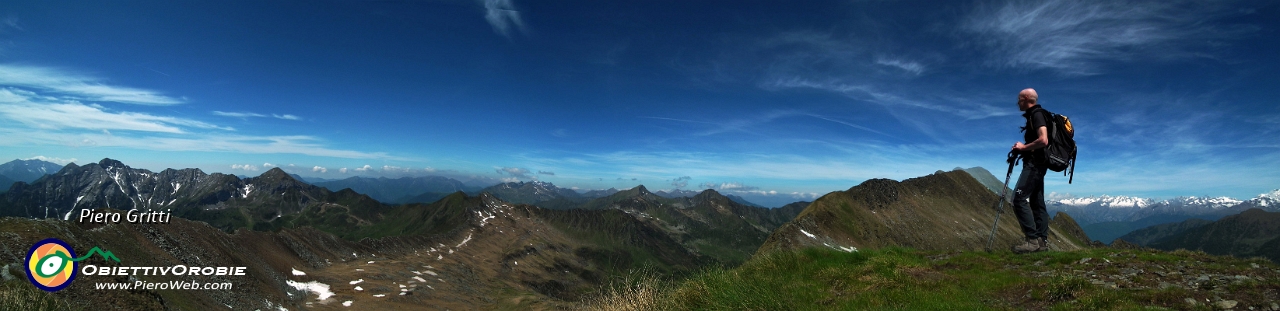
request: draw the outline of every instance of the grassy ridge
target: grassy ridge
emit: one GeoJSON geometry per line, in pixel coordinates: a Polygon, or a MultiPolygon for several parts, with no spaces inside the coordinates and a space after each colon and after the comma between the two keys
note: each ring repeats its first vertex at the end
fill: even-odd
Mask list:
{"type": "Polygon", "coordinates": [[[1151,306],[1180,309],[1211,309],[1228,300],[1244,309],[1250,306],[1269,307],[1276,299],[1273,292],[1280,287],[1275,266],[1260,259],[1243,260],[1184,251],[1166,253],[1158,251],[1101,249],[1016,255],[1008,253],[954,252],[930,252],[901,248],[889,248],[848,253],[829,249],[810,248],[797,251],[779,251],[760,256],[735,269],[710,269],[679,283],[643,276],[632,276],[584,305],[583,309],[600,310],[1018,310],[1035,309],[1068,310],[1115,310],[1144,309],[1151,306]],[[1219,276],[1253,275],[1251,280],[1216,283],[1212,281],[1199,282],[1194,288],[1165,285],[1164,281],[1175,282],[1176,277],[1155,276],[1156,265],[1171,266],[1181,264],[1190,265],[1187,274],[1219,276]],[[1111,288],[1112,284],[1094,280],[1101,274],[1121,274],[1135,267],[1148,267],[1119,289],[1111,288]]]}

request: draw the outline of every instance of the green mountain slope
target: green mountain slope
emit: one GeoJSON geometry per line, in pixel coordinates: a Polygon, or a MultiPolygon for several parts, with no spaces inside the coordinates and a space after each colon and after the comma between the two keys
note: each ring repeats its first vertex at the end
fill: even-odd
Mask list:
{"type": "Polygon", "coordinates": [[[1118,238],[1127,242],[1145,246],[1169,237],[1179,234],[1188,230],[1203,226],[1213,222],[1213,221],[1195,218],[1192,218],[1181,222],[1161,224],[1150,226],[1133,231],[1118,238]]]}
{"type": "MultiPolygon", "coordinates": [[[[884,179],[869,180],[846,191],[829,193],[812,203],[794,219],[775,231],[757,253],[762,254],[777,250],[790,250],[817,246],[850,251],[863,248],[908,247],[926,250],[981,250],[985,247],[996,213],[993,205],[998,197],[965,171],[951,171],[905,180],[901,182],[884,179]]],[[[1060,212],[1050,224],[1050,245],[1055,250],[1072,250],[1086,247],[1088,238],[1069,216],[1060,212]]],[[[1006,249],[1020,242],[1022,235],[1010,207],[1006,204],[1006,212],[999,225],[995,243],[996,249],[1006,249]]]]}
{"type": "Polygon", "coordinates": [[[653,226],[696,253],[711,257],[718,263],[730,266],[738,265],[749,258],[774,229],[793,218],[805,203],[795,203],[783,208],[765,208],[744,205],[713,190],[706,190],[691,197],[666,198],[650,192],[643,185],[625,190],[578,205],[577,209],[594,210],[617,210],[625,212],[653,226]]]}
{"type": "MultiPolygon", "coordinates": [[[[1280,212],[1268,212],[1257,208],[1247,210],[1239,214],[1228,216],[1208,224],[1203,225],[1151,243],[1150,247],[1167,250],[1181,249],[1200,250],[1211,254],[1241,256],[1264,256],[1278,253],[1275,249],[1268,249],[1280,245],[1272,241],[1280,237],[1280,212]]],[[[1273,260],[1280,261],[1280,257],[1268,257],[1273,260]]]]}
{"type": "Polygon", "coordinates": [[[819,247],[773,253],[757,257],[737,268],[710,270],[684,281],[669,281],[651,275],[639,274],[584,303],[584,310],[1150,310],[1274,310],[1277,302],[1274,292],[1280,288],[1280,266],[1261,260],[1244,260],[1186,251],[1168,253],[1155,250],[1122,250],[1102,248],[1028,254],[942,251],[923,251],[901,248],[870,249],[848,252],[819,247]]]}

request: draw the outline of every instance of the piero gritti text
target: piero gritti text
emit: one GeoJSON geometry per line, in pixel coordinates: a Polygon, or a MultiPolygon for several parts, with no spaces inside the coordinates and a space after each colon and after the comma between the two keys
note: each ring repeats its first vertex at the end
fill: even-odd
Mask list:
{"type": "Polygon", "coordinates": [[[169,210],[161,211],[150,211],[130,210],[126,212],[108,211],[94,211],[86,209],[80,211],[78,222],[85,223],[100,223],[104,224],[113,223],[119,223],[123,222],[128,223],[146,224],[153,223],[169,223],[172,215],[169,210]]]}

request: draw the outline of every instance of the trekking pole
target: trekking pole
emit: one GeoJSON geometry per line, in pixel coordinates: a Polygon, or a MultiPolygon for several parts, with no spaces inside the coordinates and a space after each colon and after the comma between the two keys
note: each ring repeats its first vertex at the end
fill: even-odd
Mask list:
{"type": "Polygon", "coordinates": [[[991,252],[994,238],[1000,217],[1003,213],[1003,204],[1007,195],[1008,189],[1008,185],[1012,172],[1018,161],[1020,155],[1011,151],[1008,156],[1007,160],[1009,166],[999,200],[997,204],[997,215],[993,224],[992,231],[989,237],[986,249],[987,252],[991,252]]]}

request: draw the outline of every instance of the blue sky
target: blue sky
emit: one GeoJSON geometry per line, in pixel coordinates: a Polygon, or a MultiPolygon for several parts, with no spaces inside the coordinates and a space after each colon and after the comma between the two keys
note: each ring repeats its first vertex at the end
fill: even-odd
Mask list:
{"type": "Polygon", "coordinates": [[[1002,175],[1007,148],[1020,138],[1016,94],[1024,87],[1036,87],[1046,108],[1070,116],[1079,129],[1080,161],[1074,185],[1051,173],[1047,191],[1079,195],[1214,196],[1250,197],[1280,187],[1280,113],[1277,103],[1280,5],[1264,1],[821,1],[442,1],[171,1],[85,4],[42,1],[7,1],[0,5],[0,158],[34,158],[87,163],[110,157],[146,169],[197,167],[209,172],[256,175],[275,165],[307,177],[442,175],[478,182],[536,179],[578,189],[627,188],[641,183],[652,189],[716,189],[772,205],[846,189],[870,178],[904,179],[958,167],[982,166],[1002,175]]]}

